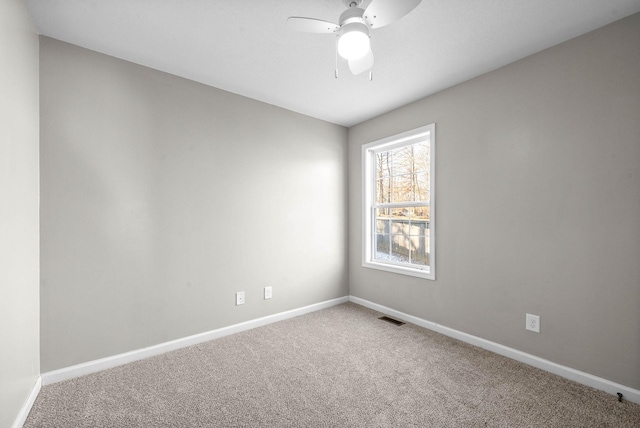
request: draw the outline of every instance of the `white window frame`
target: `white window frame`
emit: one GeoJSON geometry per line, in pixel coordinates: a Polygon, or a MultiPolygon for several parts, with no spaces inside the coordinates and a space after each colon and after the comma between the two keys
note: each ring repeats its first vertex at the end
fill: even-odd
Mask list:
{"type": "Polygon", "coordinates": [[[363,200],[363,253],[362,267],[376,269],[433,280],[435,280],[435,234],[435,213],[435,123],[362,145],[362,178],[363,200]],[[430,168],[429,174],[430,200],[429,245],[430,253],[429,266],[410,266],[397,264],[374,259],[374,237],[376,232],[374,223],[375,197],[375,165],[377,153],[416,143],[426,138],[429,138],[430,168]]]}

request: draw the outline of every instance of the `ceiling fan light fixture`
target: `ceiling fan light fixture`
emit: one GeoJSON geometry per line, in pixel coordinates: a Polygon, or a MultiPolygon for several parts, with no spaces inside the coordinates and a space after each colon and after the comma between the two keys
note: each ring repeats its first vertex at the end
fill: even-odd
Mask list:
{"type": "Polygon", "coordinates": [[[374,61],[369,34],[370,30],[386,26],[408,14],[420,4],[422,0],[367,0],[341,0],[347,8],[339,17],[338,24],[318,19],[292,16],[287,19],[287,27],[296,31],[301,31],[311,33],[338,34],[335,40],[336,46],[336,61],[335,76],[338,77],[338,55],[347,60],[351,72],[355,75],[371,70],[374,61]],[[366,2],[366,9],[359,8],[366,2]]]}
{"type": "Polygon", "coordinates": [[[368,27],[365,23],[354,22],[343,25],[340,31],[338,42],[338,52],[340,56],[348,60],[353,60],[361,58],[369,52],[370,48],[370,40],[368,27]]]}

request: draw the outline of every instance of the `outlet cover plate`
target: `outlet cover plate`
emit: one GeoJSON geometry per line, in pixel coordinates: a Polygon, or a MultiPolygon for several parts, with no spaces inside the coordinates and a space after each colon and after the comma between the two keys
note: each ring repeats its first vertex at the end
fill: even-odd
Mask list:
{"type": "Polygon", "coordinates": [[[536,315],[528,314],[527,312],[526,317],[526,330],[532,331],[538,333],[540,333],[540,316],[536,315]]]}
{"type": "Polygon", "coordinates": [[[245,295],[244,291],[240,292],[236,292],[236,306],[241,305],[243,305],[245,302],[245,295]]]}
{"type": "Polygon", "coordinates": [[[270,286],[266,286],[268,287],[264,287],[264,299],[271,299],[272,297],[272,287],[270,286]]]}

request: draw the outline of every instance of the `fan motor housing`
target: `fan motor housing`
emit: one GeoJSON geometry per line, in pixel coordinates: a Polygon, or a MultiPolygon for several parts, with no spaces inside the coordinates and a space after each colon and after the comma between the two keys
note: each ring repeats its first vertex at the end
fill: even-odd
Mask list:
{"type": "Polygon", "coordinates": [[[344,11],[340,16],[339,20],[340,26],[351,23],[355,22],[364,23],[363,14],[364,14],[364,10],[355,6],[344,11]]]}

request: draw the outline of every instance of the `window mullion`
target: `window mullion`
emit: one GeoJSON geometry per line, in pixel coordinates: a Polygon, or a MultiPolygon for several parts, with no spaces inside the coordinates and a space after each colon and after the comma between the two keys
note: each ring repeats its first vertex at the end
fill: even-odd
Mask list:
{"type": "Polygon", "coordinates": [[[431,205],[430,202],[411,202],[407,203],[399,202],[397,203],[374,203],[373,206],[375,208],[392,208],[413,207],[426,207],[431,205]]]}

